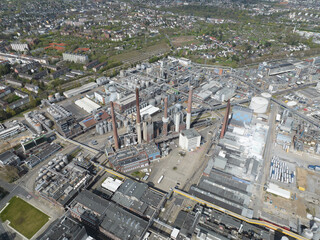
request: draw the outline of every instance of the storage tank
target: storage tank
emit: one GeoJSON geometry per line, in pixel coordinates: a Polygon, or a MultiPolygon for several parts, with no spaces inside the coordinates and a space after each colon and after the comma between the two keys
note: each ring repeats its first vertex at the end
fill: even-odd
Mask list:
{"type": "Polygon", "coordinates": [[[297,102],[295,101],[291,101],[287,102],[287,104],[288,107],[293,107],[297,105],[297,102]]]}
{"type": "Polygon", "coordinates": [[[307,228],[303,230],[302,236],[308,239],[312,239],[313,237],[313,233],[309,228],[308,230],[307,228]]]}
{"type": "Polygon", "coordinates": [[[253,97],[250,104],[249,108],[253,110],[255,114],[256,113],[266,113],[268,108],[269,102],[266,98],[262,97],[253,97]]]}
{"type": "Polygon", "coordinates": [[[180,124],[181,119],[180,121],[181,116],[180,112],[177,112],[175,115],[174,121],[175,125],[175,132],[179,132],[180,124]]]}
{"type": "Polygon", "coordinates": [[[271,94],[267,92],[263,92],[262,94],[261,92],[261,96],[267,99],[269,99],[273,96],[271,94]]]}
{"type": "Polygon", "coordinates": [[[68,164],[68,157],[65,155],[63,158],[63,162],[66,164],[68,164]]]}
{"type": "Polygon", "coordinates": [[[104,133],[107,133],[108,132],[108,128],[107,124],[104,124],[103,127],[104,133]]]}
{"type": "Polygon", "coordinates": [[[105,134],[104,133],[103,125],[99,124],[98,130],[98,134],[101,135],[105,134]]]}
{"type": "Polygon", "coordinates": [[[42,129],[42,125],[38,122],[33,125],[35,129],[38,133],[41,133],[42,129]]]}
{"type": "Polygon", "coordinates": [[[108,122],[108,132],[111,132],[112,130],[112,122],[108,122]]]}

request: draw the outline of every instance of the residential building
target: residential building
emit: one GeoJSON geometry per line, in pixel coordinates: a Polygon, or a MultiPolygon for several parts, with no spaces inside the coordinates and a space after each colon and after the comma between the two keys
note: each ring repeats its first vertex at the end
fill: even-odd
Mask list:
{"type": "Polygon", "coordinates": [[[24,43],[13,43],[10,45],[13,50],[16,51],[22,51],[20,52],[28,51],[29,49],[29,48],[28,44],[24,43]]]}
{"type": "Polygon", "coordinates": [[[28,90],[33,92],[38,93],[39,89],[39,87],[32,84],[27,84],[29,83],[25,84],[25,88],[28,90]]]}
{"type": "Polygon", "coordinates": [[[89,60],[88,56],[87,55],[83,55],[71,53],[63,53],[63,59],[64,61],[68,61],[76,63],[86,64],[89,60]]]}

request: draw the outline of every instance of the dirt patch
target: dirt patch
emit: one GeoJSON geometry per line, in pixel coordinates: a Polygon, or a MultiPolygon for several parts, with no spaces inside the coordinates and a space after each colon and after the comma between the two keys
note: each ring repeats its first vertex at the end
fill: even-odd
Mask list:
{"type": "Polygon", "coordinates": [[[302,187],[302,188],[307,189],[308,186],[307,181],[307,177],[311,175],[314,175],[314,173],[305,169],[301,168],[296,168],[297,182],[297,188],[302,187]]]}
{"type": "Polygon", "coordinates": [[[291,216],[297,215],[302,217],[306,217],[306,207],[302,199],[298,197],[297,199],[286,199],[279,196],[273,195],[274,194],[265,193],[264,199],[268,207],[265,211],[270,213],[273,215],[283,218],[287,218],[291,216]]]}
{"type": "Polygon", "coordinates": [[[199,41],[195,39],[195,36],[182,36],[178,37],[172,38],[172,43],[175,47],[179,47],[190,44],[194,43],[195,44],[199,42],[199,41]]]}

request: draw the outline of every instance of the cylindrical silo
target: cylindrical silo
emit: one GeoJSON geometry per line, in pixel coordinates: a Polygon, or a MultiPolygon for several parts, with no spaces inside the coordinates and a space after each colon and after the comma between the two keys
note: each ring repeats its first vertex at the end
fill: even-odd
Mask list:
{"type": "Polygon", "coordinates": [[[42,125],[38,122],[37,122],[33,125],[35,129],[38,133],[41,133],[42,129],[42,125]]]}
{"type": "Polygon", "coordinates": [[[105,134],[106,133],[108,132],[108,125],[107,124],[103,124],[103,128],[105,134]]]}
{"type": "Polygon", "coordinates": [[[111,132],[112,130],[112,122],[108,122],[108,132],[111,132]]]}
{"type": "Polygon", "coordinates": [[[260,97],[253,97],[250,104],[249,108],[253,110],[255,114],[256,113],[266,113],[268,108],[269,102],[266,98],[260,97]]]}
{"type": "Polygon", "coordinates": [[[179,132],[180,122],[181,116],[180,112],[177,112],[175,115],[174,121],[175,125],[175,132],[179,132]]]}

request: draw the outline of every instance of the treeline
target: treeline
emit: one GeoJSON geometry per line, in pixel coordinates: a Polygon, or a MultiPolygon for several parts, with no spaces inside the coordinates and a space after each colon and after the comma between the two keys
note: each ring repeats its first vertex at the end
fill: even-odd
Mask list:
{"type": "Polygon", "coordinates": [[[202,6],[192,5],[188,5],[186,6],[182,6],[164,9],[167,11],[170,11],[174,13],[178,13],[184,15],[188,15],[201,17],[212,18],[224,18],[236,20],[245,20],[250,17],[248,16],[247,11],[234,8],[222,8],[214,6],[202,6]]]}

